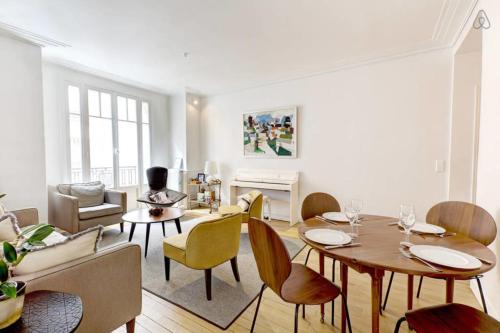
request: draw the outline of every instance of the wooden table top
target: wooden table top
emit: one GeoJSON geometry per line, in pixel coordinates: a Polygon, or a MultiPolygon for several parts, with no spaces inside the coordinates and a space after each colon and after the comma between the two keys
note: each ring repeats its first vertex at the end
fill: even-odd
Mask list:
{"type": "Polygon", "coordinates": [[[415,245],[437,245],[457,250],[493,262],[492,266],[484,263],[478,270],[463,270],[440,267],[443,271],[438,273],[418,261],[404,257],[399,250],[400,242],[404,240],[404,235],[397,225],[388,226],[389,222],[397,221],[397,219],[388,217],[367,215],[362,215],[362,225],[358,229],[359,236],[355,241],[363,244],[358,247],[350,247],[330,250],[326,250],[323,245],[308,240],[304,235],[305,231],[312,228],[326,228],[350,232],[350,225],[346,223],[333,224],[314,218],[309,219],[304,222],[305,226],[299,227],[299,237],[307,244],[327,256],[338,260],[352,267],[361,266],[414,275],[422,275],[431,277],[463,279],[481,274],[492,269],[496,263],[496,256],[492,251],[482,244],[462,235],[450,236],[442,238],[432,235],[420,235],[412,234],[409,240],[415,245]]]}
{"type": "Polygon", "coordinates": [[[184,210],[177,208],[167,207],[162,209],[164,210],[160,216],[153,216],[149,214],[149,209],[147,208],[139,209],[126,213],[122,218],[123,221],[133,223],[151,223],[164,222],[174,220],[180,218],[185,214],[184,210]]]}

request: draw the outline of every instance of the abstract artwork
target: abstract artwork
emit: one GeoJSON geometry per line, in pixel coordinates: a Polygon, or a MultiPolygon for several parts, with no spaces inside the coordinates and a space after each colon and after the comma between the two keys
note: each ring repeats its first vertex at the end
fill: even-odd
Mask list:
{"type": "Polygon", "coordinates": [[[244,155],[246,157],[277,158],[295,158],[297,153],[297,108],[293,106],[260,111],[251,112],[243,114],[243,133],[244,155]]]}

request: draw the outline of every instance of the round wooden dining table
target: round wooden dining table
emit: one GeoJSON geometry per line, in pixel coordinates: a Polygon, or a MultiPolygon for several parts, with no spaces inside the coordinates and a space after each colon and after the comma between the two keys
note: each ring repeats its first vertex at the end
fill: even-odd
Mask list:
{"type": "MultiPolygon", "coordinates": [[[[405,236],[395,222],[396,218],[368,215],[361,215],[361,224],[358,228],[358,237],[354,240],[362,245],[355,247],[348,247],[326,250],[325,246],[311,241],[305,237],[304,233],[309,229],[326,228],[350,232],[350,225],[345,223],[330,223],[317,218],[312,218],[305,221],[303,226],[299,227],[299,237],[307,244],[319,252],[320,274],[324,274],[324,257],[330,257],[340,262],[340,274],[342,290],[347,297],[348,277],[348,267],[360,273],[368,273],[371,277],[372,332],[379,332],[379,319],[383,277],[385,271],[397,272],[408,275],[408,309],[412,309],[413,295],[413,279],[414,275],[446,279],[446,303],[453,303],[454,279],[461,280],[476,276],[492,269],[496,263],[496,258],[494,253],[484,245],[469,238],[458,234],[453,236],[441,237],[433,235],[423,235],[411,234],[410,239],[411,243],[418,245],[432,245],[441,246],[464,252],[490,263],[482,262],[482,266],[478,269],[472,270],[460,270],[437,266],[443,271],[437,272],[420,262],[403,256],[399,250],[400,242],[404,240],[405,236]]],[[[342,307],[342,322],[341,326],[342,332],[346,332],[346,316],[344,307],[342,307]]],[[[324,304],[321,308],[322,319],[324,317],[324,304]]]]}

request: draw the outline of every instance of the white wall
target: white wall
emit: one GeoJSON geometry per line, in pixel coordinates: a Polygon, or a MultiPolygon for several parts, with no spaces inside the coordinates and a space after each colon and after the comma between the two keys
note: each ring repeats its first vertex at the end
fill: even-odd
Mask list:
{"type": "Polygon", "coordinates": [[[393,60],[258,88],[206,98],[202,115],[202,136],[204,159],[213,159],[219,162],[227,198],[228,182],[233,177],[235,169],[240,167],[251,168],[291,169],[300,171],[300,201],[310,192],[319,191],[329,192],[343,202],[349,198],[359,198],[366,201],[366,212],[391,215],[398,215],[400,202],[415,203],[419,220],[425,218],[425,212],[434,204],[447,198],[447,173],[435,173],[435,160],[447,160],[449,152],[449,131],[451,95],[451,51],[439,51],[393,60]],[[246,159],[242,157],[242,112],[249,110],[276,107],[285,105],[298,105],[298,158],[278,160],[260,159],[246,159]]]}
{"type": "Polygon", "coordinates": [[[450,167],[449,192],[449,199],[453,200],[469,202],[474,202],[475,198],[475,171],[477,148],[477,133],[479,118],[480,101],[481,67],[481,52],[469,52],[465,53],[457,53],[454,58],[453,91],[452,117],[451,124],[450,167]]]}
{"type": "MultiPolygon", "coordinates": [[[[481,111],[477,189],[476,198],[477,204],[483,207],[491,213],[497,222],[497,231],[500,231],[500,155],[499,151],[500,143],[500,54],[500,2],[496,0],[483,0],[478,9],[484,9],[491,21],[491,28],[483,32],[482,86],[481,105],[481,111]]],[[[491,306],[489,312],[500,319],[500,274],[500,270],[497,265],[493,270],[485,275],[482,281],[486,296],[491,306]]],[[[500,244],[499,233],[497,233],[497,240],[490,247],[495,253],[498,260],[500,253],[500,244]]]]}
{"type": "Polygon", "coordinates": [[[151,144],[152,150],[152,165],[169,166],[169,148],[168,101],[169,97],[92,75],[49,63],[43,63],[44,110],[46,133],[47,179],[47,184],[56,184],[70,181],[70,176],[68,168],[69,158],[68,144],[69,140],[68,120],[66,102],[66,85],[70,83],[104,89],[122,93],[142,98],[150,102],[152,140],[151,144]]]}
{"type": "Polygon", "coordinates": [[[45,161],[42,92],[41,52],[40,47],[0,35],[0,146],[1,161],[0,166],[0,193],[7,193],[7,197],[2,200],[8,209],[16,209],[30,207],[35,207],[39,209],[41,219],[45,220],[47,215],[46,194],[45,161]]]}
{"type": "Polygon", "coordinates": [[[182,168],[186,168],[187,143],[186,142],[187,137],[186,100],[185,93],[175,93],[169,96],[168,128],[169,146],[169,154],[170,168],[178,157],[183,159],[183,164],[182,168]]]}

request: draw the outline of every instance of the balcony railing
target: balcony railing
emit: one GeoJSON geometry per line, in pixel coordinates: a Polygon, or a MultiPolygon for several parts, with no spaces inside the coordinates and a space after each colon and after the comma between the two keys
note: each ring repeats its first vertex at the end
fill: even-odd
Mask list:
{"type": "MultiPolygon", "coordinates": [[[[90,181],[100,181],[108,187],[114,187],[114,182],[113,167],[99,167],[95,168],[90,168],[90,181]]],[[[124,166],[119,168],[119,186],[122,187],[130,186],[134,186],[138,185],[138,174],[136,166],[124,166]]],[[[83,182],[83,173],[81,168],[71,168],[71,181],[75,183],[79,182],[83,182]]]]}

